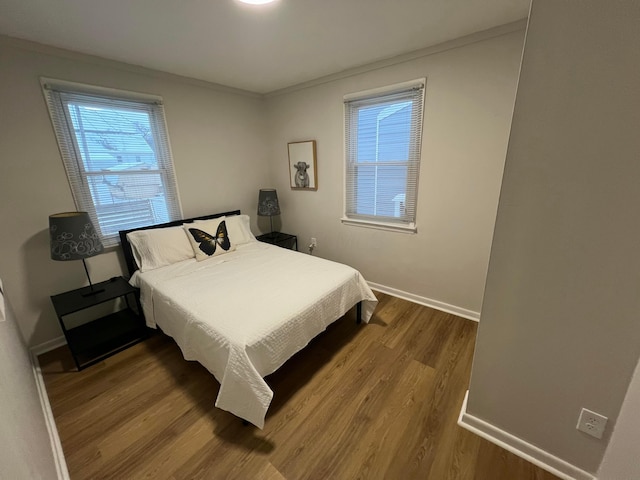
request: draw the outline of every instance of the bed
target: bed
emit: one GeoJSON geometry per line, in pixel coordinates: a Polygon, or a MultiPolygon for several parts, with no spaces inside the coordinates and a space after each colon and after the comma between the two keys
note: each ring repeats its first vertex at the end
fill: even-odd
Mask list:
{"type": "Polygon", "coordinates": [[[160,329],[175,340],[185,359],[198,361],[220,382],[220,388],[215,405],[261,428],[274,393],[263,378],[276,370],[329,325],[357,305],[359,321],[368,322],[377,304],[377,299],[359,272],[348,266],[257,241],[249,229],[249,217],[237,210],[119,232],[132,286],[140,287],[141,301],[147,326],[160,329]]]}

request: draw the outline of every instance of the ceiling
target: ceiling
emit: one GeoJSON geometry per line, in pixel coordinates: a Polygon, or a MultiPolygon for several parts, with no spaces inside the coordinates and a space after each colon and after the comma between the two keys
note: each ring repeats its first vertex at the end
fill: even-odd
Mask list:
{"type": "Polygon", "coordinates": [[[527,17],[530,0],[277,0],[274,4],[258,6],[246,5],[233,0],[0,0],[0,33],[19,38],[259,93],[265,93],[426,47],[527,17]]]}

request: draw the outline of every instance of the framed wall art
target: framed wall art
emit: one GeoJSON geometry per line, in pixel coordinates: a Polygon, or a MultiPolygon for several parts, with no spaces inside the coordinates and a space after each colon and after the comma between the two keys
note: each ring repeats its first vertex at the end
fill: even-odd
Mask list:
{"type": "Polygon", "coordinates": [[[310,140],[308,141],[292,142],[288,143],[289,170],[290,184],[292,190],[317,190],[318,186],[316,150],[316,140],[310,140]]]}

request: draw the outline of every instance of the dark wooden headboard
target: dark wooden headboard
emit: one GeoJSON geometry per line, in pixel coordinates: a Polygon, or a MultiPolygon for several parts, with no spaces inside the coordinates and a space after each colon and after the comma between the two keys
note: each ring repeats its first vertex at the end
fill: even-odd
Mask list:
{"type": "Polygon", "coordinates": [[[119,234],[124,255],[129,275],[130,277],[137,269],[133,255],[132,248],[126,236],[129,232],[145,230],[177,226],[197,220],[204,220],[216,218],[224,216],[240,215],[241,211],[239,210],[232,211],[207,215],[169,222],[161,224],[153,225],[120,231],[119,234]]]}

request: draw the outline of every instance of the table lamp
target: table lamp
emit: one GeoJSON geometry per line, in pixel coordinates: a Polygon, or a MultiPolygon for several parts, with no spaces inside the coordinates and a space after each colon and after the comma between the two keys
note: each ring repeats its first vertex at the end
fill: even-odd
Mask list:
{"type": "Polygon", "coordinates": [[[275,189],[260,189],[259,193],[258,208],[258,216],[269,216],[270,219],[271,235],[273,234],[273,230],[272,217],[275,215],[280,215],[280,209],[278,201],[277,193],[275,189]]]}
{"type": "Polygon", "coordinates": [[[95,289],[90,278],[85,259],[102,253],[104,248],[87,212],[66,212],[49,215],[49,223],[51,254],[51,259],[59,261],[82,260],[89,283],[90,289],[84,296],[93,295],[104,291],[104,289],[95,289]]]}

